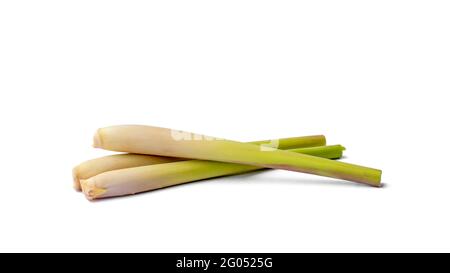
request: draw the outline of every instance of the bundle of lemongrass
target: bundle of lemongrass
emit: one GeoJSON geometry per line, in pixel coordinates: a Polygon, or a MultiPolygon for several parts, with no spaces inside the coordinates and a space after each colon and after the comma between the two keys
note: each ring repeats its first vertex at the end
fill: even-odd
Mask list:
{"type": "Polygon", "coordinates": [[[82,163],[73,169],[74,187],[78,191],[82,190],[86,197],[91,200],[101,198],[133,194],[204,179],[243,173],[265,168],[282,169],[312,174],[367,184],[373,186],[380,186],[381,170],[340,162],[332,160],[341,158],[344,148],[340,145],[326,146],[326,139],[322,135],[287,138],[279,139],[275,141],[259,141],[248,143],[244,143],[168,129],[148,126],[130,125],[114,126],[99,129],[94,136],[94,147],[125,153],[112,155],[94,159],[82,163]]]}

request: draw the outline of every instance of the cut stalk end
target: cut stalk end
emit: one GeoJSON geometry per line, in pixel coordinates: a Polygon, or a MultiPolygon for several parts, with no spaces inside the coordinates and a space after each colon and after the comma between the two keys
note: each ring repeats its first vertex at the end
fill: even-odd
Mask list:
{"type": "Polygon", "coordinates": [[[90,178],[85,180],[80,180],[80,184],[83,192],[85,196],[88,200],[93,200],[103,195],[107,190],[99,187],[98,188],[96,184],[94,178],[90,178]]]}
{"type": "Polygon", "coordinates": [[[372,186],[377,187],[382,187],[381,178],[382,174],[382,170],[376,170],[376,176],[373,184],[372,185],[372,186]]]}

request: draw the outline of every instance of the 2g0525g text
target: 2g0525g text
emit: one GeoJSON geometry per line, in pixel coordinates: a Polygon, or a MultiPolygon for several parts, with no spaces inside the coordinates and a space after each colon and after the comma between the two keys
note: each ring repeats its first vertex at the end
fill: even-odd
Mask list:
{"type": "Polygon", "coordinates": [[[271,268],[272,266],[272,258],[254,258],[256,257],[249,258],[232,257],[228,258],[220,258],[220,267],[225,268],[227,267],[232,268],[236,267],[239,268],[263,268],[261,267],[271,268]]]}

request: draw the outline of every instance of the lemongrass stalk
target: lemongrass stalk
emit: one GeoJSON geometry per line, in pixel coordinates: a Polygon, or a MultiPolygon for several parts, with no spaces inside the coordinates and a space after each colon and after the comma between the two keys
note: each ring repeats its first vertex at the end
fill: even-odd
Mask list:
{"type": "Polygon", "coordinates": [[[80,180],[87,179],[98,174],[108,171],[119,169],[135,167],[149,165],[173,162],[184,160],[179,158],[158,156],[135,154],[115,154],[89,160],[82,163],[78,165],[72,170],[73,182],[73,186],[75,190],[81,191],[80,180]]]}
{"type": "Polygon", "coordinates": [[[135,125],[124,125],[103,128],[98,130],[94,137],[94,147],[117,151],[197,159],[235,163],[258,166],[268,168],[282,169],[347,180],[377,186],[381,186],[381,170],[331,160],[277,149],[263,149],[257,145],[248,144],[234,141],[220,139],[184,132],[176,131],[165,128],[135,125]]]}
{"type": "MultiPolygon", "coordinates": [[[[119,169],[165,163],[184,160],[180,158],[156,156],[154,155],[126,154],[117,154],[102,157],[86,161],[75,167],[72,172],[73,176],[73,186],[75,190],[79,191],[81,190],[80,181],[104,172],[119,169]]],[[[321,146],[326,145],[326,138],[322,135],[310,135],[312,136],[307,136],[284,138],[273,140],[265,140],[249,142],[253,144],[264,145],[268,147],[276,145],[280,149],[284,149],[308,147],[321,146]]]]}
{"type": "MultiPolygon", "coordinates": [[[[196,160],[188,160],[176,162],[122,169],[105,172],[97,175],[86,180],[81,180],[82,189],[86,197],[91,200],[101,198],[133,194],[200,180],[216,177],[243,173],[262,169],[262,167],[230,163],[196,160]]],[[[341,157],[344,147],[340,145],[324,146],[305,148],[300,148],[289,150],[298,153],[302,153],[325,158],[336,159],[341,157]]]]}

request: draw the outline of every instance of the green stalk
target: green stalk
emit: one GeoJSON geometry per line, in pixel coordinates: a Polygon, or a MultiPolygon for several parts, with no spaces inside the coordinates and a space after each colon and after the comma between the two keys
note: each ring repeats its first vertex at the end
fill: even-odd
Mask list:
{"type": "MultiPolygon", "coordinates": [[[[74,189],[79,191],[81,190],[80,181],[104,172],[114,170],[149,165],[180,161],[184,159],[173,157],[167,157],[151,155],[131,154],[117,154],[102,157],[86,161],[75,167],[72,172],[73,176],[73,183],[74,189]]],[[[322,146],[326,144],[325,136],[321,135],[313,135],[311,136],[303,136],[299,137],[283,138],[275,140],[265,140],[250,142],[252,144],[264,145],[267,147],[274,144],[277,144],[279,149],[286,149],[307,147],[322,146]]]]}
{"type": "MultiPolygon", "coordinates": [[[[101,198],[133,194],[200,180],[216,177],[238,174],[262,169],[261,167],[230,163],[196,160],[183,161],[160,164],[115,170],[102,173],[81,182],[82,188],[87,198],[91,200],[101,198]]],[[[335,159],[340,158],[345,148],[340,145],[324,146],[292,149],[291,152],[307,154],[314,156],[335,159]]]]}
{"type": "Polygon", "coordinates": [[[268,168],[282,169],[347,180],[377,186],[381,186],[381,170],[336,161],[277,149],[263,149],[256,145],[221,139],[157,127],[133,125],[113,126],[99,129],[94,138],[94,147],[117,151],[197,159],[252,165],[268,168]]]}

